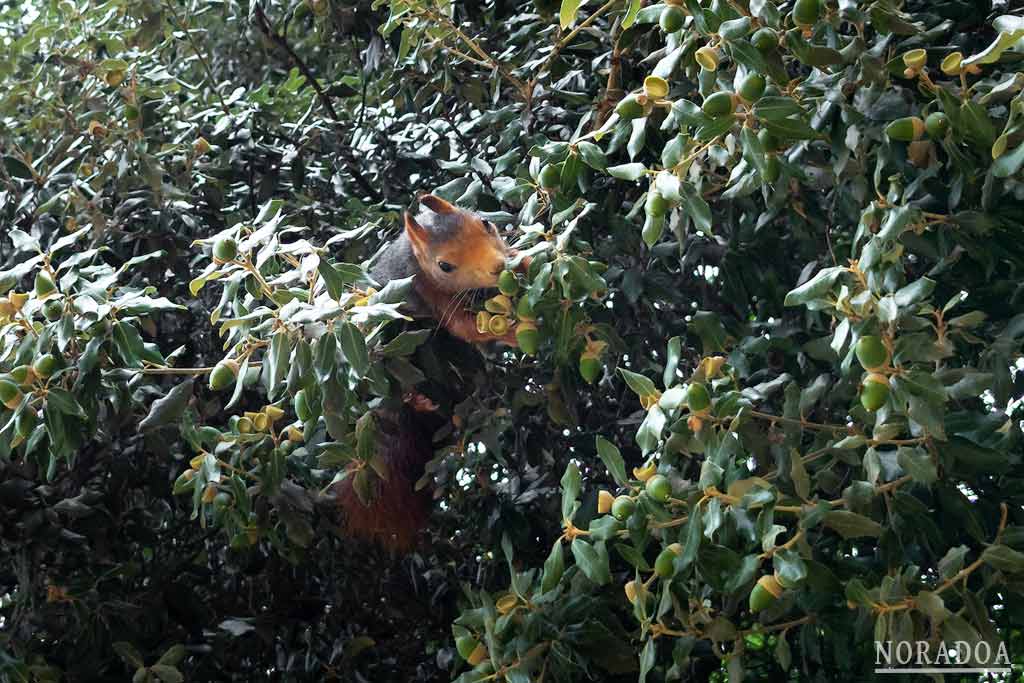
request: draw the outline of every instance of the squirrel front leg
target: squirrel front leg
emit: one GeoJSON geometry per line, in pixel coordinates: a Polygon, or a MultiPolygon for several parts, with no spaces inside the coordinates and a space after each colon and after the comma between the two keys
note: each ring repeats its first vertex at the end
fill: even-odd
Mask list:
{"type": "Polygon", "coordinates": [[[514,332],[510,331],[503,335],[497,335],[490,333],[480,333],[477,328],[475,315],[468,311],[460,310],[446,320],[444,326],[452,335],[471,343],[482,343],[498,341],[514,347],[518,345],[514,332]]]}

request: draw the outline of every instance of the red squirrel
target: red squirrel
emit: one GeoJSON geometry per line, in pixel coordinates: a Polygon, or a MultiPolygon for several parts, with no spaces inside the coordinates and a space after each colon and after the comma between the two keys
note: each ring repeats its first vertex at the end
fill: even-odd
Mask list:
{"type": "MultiPolygon", "coordinates": [[[[369,274],[380,284],[415,275],[404,311],[412,316],[432,319],[454,336],[471,343],[497,342],[517,346],[514,330],[500,336],[477,331],[475,313],[466,309],[470,293],[497,286],[498,277],[517,252],[506,244],[495,225],[434,195],[425,195],[418,202],[426,210],[415,216],[407,212],[404,217],[404,233],[387,247],[369,274]]],[[[432,497],[429,488],[414,492],[414,486],[424,472],[424,465],[435,455],[431,437],[443,421],[436,412],[437,407],[426,397],[414,392],[407,396],[398,411],[377,411],[381,427],[378,447],[388,468],[388,477],[376,477],[376,489],[369,504],[364,504],[352,489],[352,477],[346,477],[339,486],[338,497],[345,519],[345,527],[350,536],[371,540],[394,551],[408,551],[413,547],[417,531],[424,526],[430,511],[432,497]]],[[[522,258],[518,270],[528,268],[529,258],[522,258]]]]}

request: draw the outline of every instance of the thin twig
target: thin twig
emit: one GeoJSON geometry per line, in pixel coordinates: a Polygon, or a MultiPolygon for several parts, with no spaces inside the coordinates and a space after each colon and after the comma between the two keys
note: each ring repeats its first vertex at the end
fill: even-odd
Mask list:
{"type": "Polygon", "coordinates": [[[207,75],[211,88],[217,97],[223,110],[226,114],[230,115],[230,110],[221,94],[217,89],[215,80],[212,71],[203,54],[191,35],[191,33],[181,20],[172,2],[164,1],[164,6],[169,8],[174,17],[175,22],[180,28],[185,35],[191,46],[194,52],[200,61],[207,75]]]}

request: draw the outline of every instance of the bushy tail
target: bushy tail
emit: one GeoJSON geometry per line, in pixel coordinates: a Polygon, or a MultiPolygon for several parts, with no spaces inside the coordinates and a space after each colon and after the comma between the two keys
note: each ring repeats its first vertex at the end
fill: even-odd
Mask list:
{"type": "Polygon", "coordinates": [[[438,417],[420,404],[415,407],[408,404],[402,406],[396,414],[388,414],[384,420],[378,442],[387,470],[387,478],[373,477],[368,504],[364,504],[353,488],[353,477],[349,476],[338,484],[337,496],[343,514],[345,530],[352,537],[372,541],[396,552],[409,552],[414,546],[418,532],[425,526],[431,510],[432,492],[430,486],[416,492],[415,485],[424,473],[424,466],[433,456],[432,439],[438,417]]]}

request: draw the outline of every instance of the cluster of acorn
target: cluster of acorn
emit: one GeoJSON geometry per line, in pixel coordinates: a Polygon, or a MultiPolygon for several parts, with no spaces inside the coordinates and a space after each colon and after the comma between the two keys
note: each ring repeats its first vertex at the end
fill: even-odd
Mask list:
{"type": "Polygon", "coordinates": [[[526,354],[533,355],[537,353],[541,339],[536,316],[526,296],[522,296],[516,302],[514,298],[521,292],[517,275],[511,270],[504,270],[498,278],[499,294],[486,301],[484,310],[477,313],[476,322],[477,330],[482,334],[504,335],[514,327],[516,339],[519,347],[526,354]]]}
{"type": "MultiPolygon", "coordinates": [[[[8,373],[0,376],[0,404],[11,411],[18,410],[25,398],[26,392],[30,393],[35,385],[44,384],[61,368],[62,363],[58,357],[50,353],[40,354],[31,365],[26,364],[15,367],[8,373]]],[[[15,434],[21,438],[28,438],[38,422],[38,414],[35,408],[29,404],[18,414],[15,423],[15,434]]]]}
{"type": "Polygon", "coordinates": [[[876,336],[866,335],[858,340],[855,350],[858,360],[867,373],[862,383],[860,398],[862,406],[869,411],[876,411],[884,405],[889,395],[889,385],[888,378],[885,373],[889,363],[890,357],[889,351],[883,340],[876,336]]]}

